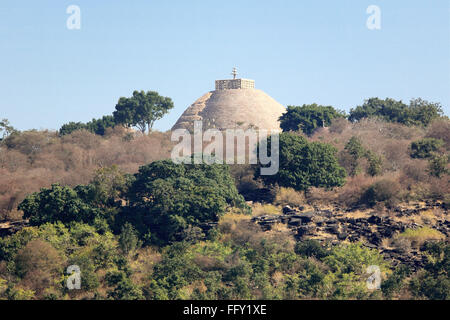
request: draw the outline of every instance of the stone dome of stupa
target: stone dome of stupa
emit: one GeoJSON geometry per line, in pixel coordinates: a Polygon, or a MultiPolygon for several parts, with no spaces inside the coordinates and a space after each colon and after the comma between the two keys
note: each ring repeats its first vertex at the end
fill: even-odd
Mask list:
{"type": "Polygon", "coordinates": [[[202,121],[204,129],[209,128],[216,128],[221,130],[239,128],[245,129],[250,128],[271,130],[280,130],[279,121],[279,117],[286,111],[285,107],[280,104],[263,91],[256,89],[253,80],[236,78],[236,69],[233,69],[233,79],[215,81],[215,90],[205,94],[188,107],[172,128],[172,130],[181,128],[192,130],[194,121],[202,121]]]}

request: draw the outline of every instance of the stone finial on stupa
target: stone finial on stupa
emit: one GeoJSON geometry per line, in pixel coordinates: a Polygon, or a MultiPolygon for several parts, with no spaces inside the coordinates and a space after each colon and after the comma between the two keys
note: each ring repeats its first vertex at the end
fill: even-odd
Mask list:
{"type": "Polygon", "coordinates": [[[234,67],[231,74],[233,77],[233,79],[220,80],[216,80],[215,83],[215,90],[220,90],[241,89],[253,89],[255,88],[255,84],[254,80],[246,79],[237,79],[236,77],[238,73],[237,74],[237,69],[238,68],[234,67]]]}

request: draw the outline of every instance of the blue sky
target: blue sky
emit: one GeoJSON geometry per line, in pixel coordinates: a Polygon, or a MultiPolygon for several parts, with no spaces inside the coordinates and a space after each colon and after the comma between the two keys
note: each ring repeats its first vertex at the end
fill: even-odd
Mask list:
{"type": "Polygon", "coordinates": [[[347,111],[370,97],[390,97],[407,101],[418,96],[442,104],[447,115],[450,110],[450,0],[385,0],[298,1],[233,0],[221,1],[214,0],[144,1],[42,0],[38,1],[2,0],[0,4],[0,118],[7,118],[18,129],[56,129],[70,121],[86,121],[112,113],[119,97],[131,95],[133,90],[154,90],[174,100],[175,108],[154,126],[160,130],[170,129],[185,108],[206,92],[214,89],[214,80],[228,78],[233,66],[237,66],[241,77],[255,79],[257,88],[262,89],[283,105],[297,105],[315,103],[333,106],[347,111]],[[67,7],[73,4],[81,8],[81,30],[70,30],[66,28],[67,7]],[[368,5],[378,5],[381,10],[381,30],[369,30],[366,26],[368,5]]]}

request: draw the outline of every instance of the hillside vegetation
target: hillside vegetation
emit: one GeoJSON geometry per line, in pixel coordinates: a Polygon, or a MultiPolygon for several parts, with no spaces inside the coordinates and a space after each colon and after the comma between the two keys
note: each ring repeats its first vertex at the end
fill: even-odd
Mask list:
{"type": "Polygon", "coordinates": [[[391,99],[370,99],[346,114],[333,108],[314,105],[288,108],[280,123],[284,131],[280,136],[280,171],[272,176],[259,176],[260,165],[176,164],[170,160],[171,149],[170,132],[145,131],[172,106],[169,98],[160,97],[154,92],[134,92],[132,99],[121,98],[112,118],[104,118],[106,125],[97,131],[92,123],[64,125],[59,132],[41,130],[17,131],[5,120],[0,125],[4,133],[0,146],[0,299],[375,299],[450,299],[450,250],[448,235],[450,122],[439,105],[418,99],[407,105],[391,99]],[[69,290],[66,285],[68,277],[67,266],[78,265],[82,273],[81,290],[69,290]],[[379,291],[367,287],[369,265],[380,268],[382,282],[379,291]],[[148,101],[165,102],[162,110],[152,109],[148,101]],[[141,104],[148,107],[141,114],[129,113],[141,104]]]}

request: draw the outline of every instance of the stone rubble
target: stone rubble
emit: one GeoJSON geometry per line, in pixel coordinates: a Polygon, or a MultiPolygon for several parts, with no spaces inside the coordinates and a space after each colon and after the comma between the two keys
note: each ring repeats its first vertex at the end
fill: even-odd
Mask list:
{"type": "MultiPolygon", "coordinates": [[[[303,211],[304,207],[295,209],[288,206],[284,207],[281,215],[265,215],[252,218],[252,222],[256,223],[265,231],[269,231],[277,224],[286,224],[297,241],[309,239],[315,239],[320,242],[326,242],[335,245],[343,241],[350,242],[362,242],[364,246],[379,250],[387,260],[391,261],[395,265],[401,263],[409,265],[414,271],[426,264],[426,259],[420,251],[414,249],[403,251],[396,248],[387,248],[383,246],[383,239],[393,239],[396,235],[408,229],[416,229],[423,226],[414,222],[406,223],[393,218],[409,217],[421,214],[421,212],[444,207],[437,203],[426,203],[425,206],[417,206],[413,209],[407,209],[400,207],[394,208],[392,216],[380,216],[374,211],[369,217],[355,218],[346,216],[344,212],[325,210],[303,211]]],[[[444,218],[429,226],[439,231],[448,238],[450,234],[450,222],[444,218]]]]}

